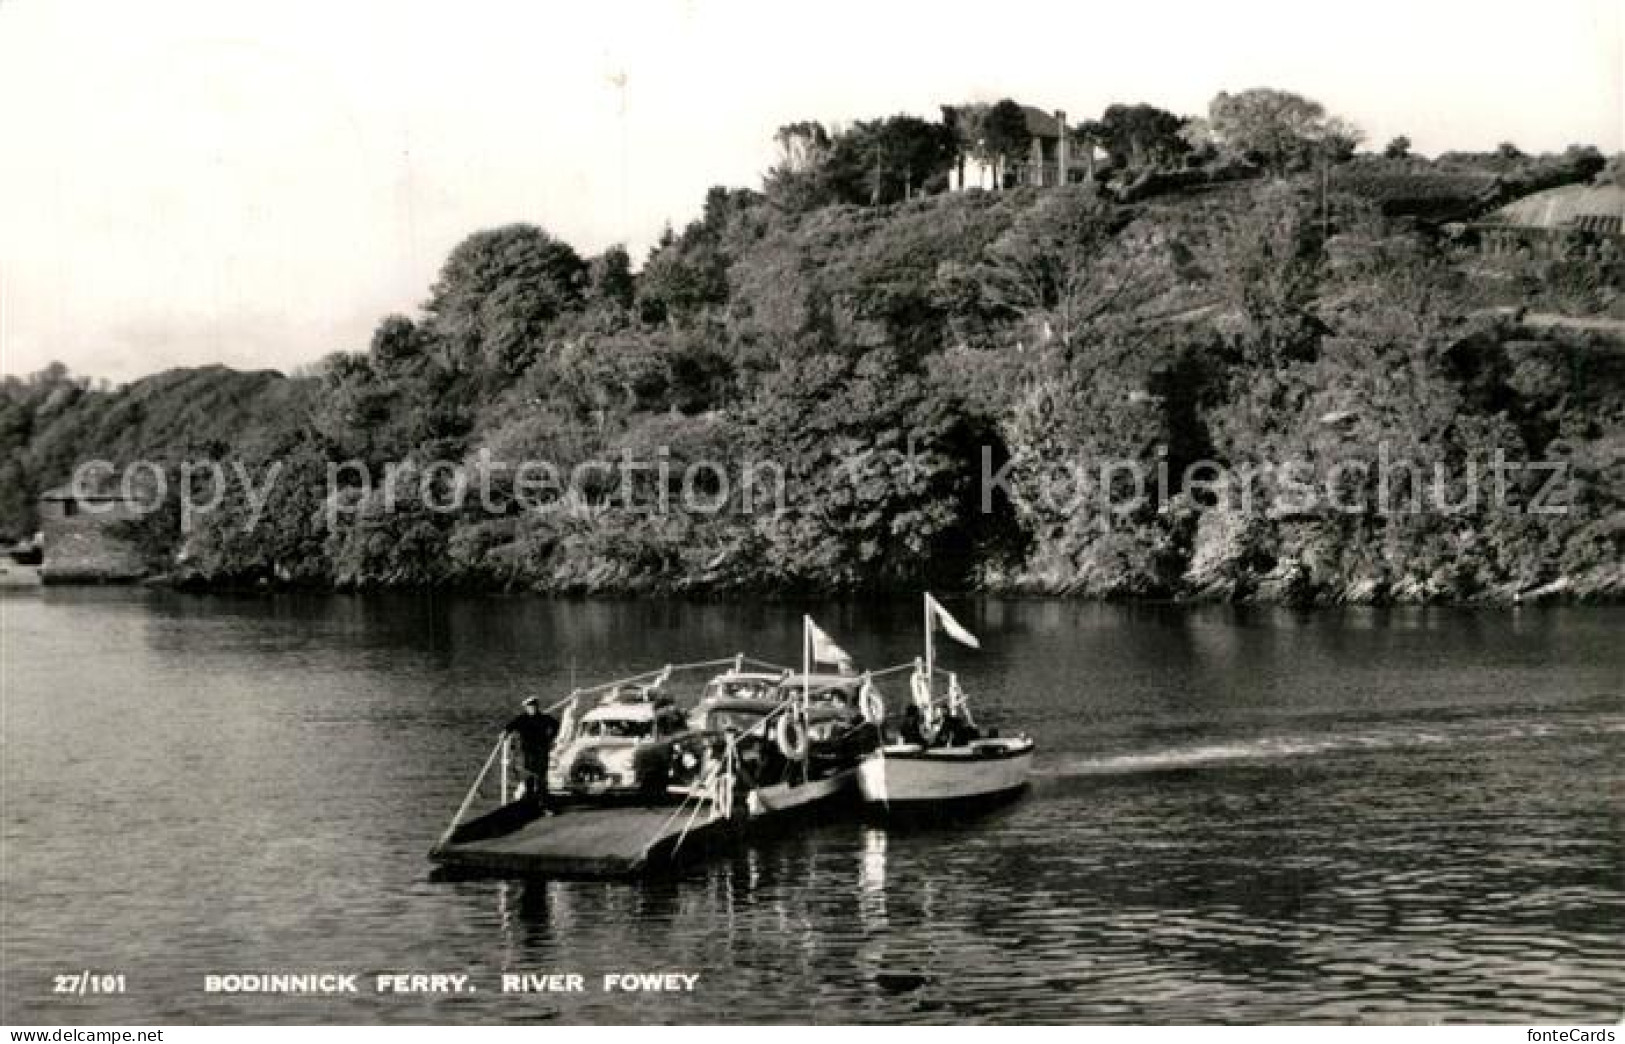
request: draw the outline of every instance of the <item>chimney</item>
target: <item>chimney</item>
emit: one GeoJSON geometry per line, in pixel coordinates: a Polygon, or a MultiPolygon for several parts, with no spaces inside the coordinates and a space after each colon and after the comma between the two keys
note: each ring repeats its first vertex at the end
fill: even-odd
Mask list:
{"type": "Polygon", "coordinates": [[[1070,132],[1064,110],[1056,110],[1055,118],[1059,126],[1060,136],[1056,147],[1057,175],[1056,185],[1065,186],[1069,184],[1070,147],[1070,132]]]}

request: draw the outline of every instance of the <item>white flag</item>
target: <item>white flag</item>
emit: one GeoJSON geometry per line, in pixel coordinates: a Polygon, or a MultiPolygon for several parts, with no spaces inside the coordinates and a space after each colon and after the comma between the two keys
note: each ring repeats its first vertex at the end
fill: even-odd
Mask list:
{"type": "Polygon", "coordinates": [[[979,640],[952,617],[931,595],[927,594],[926,599],[934,623],[940,624],[943,630],[955,640],[971,648],[980,649],[979,640]]]}
{"type": "Polygon", "coordinates": [[[851,656],[845,651],[808,616],[805,621],[811,650],[811,659],[816,662],[836,665],[852,662],[851,656]]]}

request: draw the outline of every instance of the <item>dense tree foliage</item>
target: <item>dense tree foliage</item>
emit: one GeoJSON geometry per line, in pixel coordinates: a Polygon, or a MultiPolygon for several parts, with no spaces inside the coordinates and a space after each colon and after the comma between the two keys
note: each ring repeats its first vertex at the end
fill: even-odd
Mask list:
{"type": "Polygon", "coordinates": [[[1220,147],[1279,174],[1312,166],[1318,162],[1347,158],[1358,143],[1358,132],[1344,122],[1328,115],[1320,103],[1290,92],[1266,88],[1256,88],[1232,94],[1221,91],[1210,104],[1206,130],[1220,147]]]}
{"type": "Polygon", "coordinates": [[[804,122],[781,127],[774,138],[780,149],[780,159],[765,179],[767,197],[786,210],[803,211],[837,203],[883,205],[942,191],[947,186],[947,175],[959,155],[960,143],[953,129],[945,124],[900,114],[881,120],[857,122],[847,130],[832,135],[818,122],[804,122]]]}
{"type": "Polygon", "coordinates": [[[1086,124],[1089,138],[1106,151],[1113,164],[1124,168],[1139,169],[1148,166],[1166,166],[1177,162],[1192,146],[1181,134],[1186,121],[1172,113],[1144,103],[1132,105],[1113,104],[1107,108],[1099,121],[1086,124]]]}
{"type": "Polygon", "coordinates": [[[442,361],[456,371],[491,370],[512,375],[523,371],[534,359],[548,323],[580,305],[586,282],[586,265],[573,249],[533,225],[516,224],[477,233],[460,244],[448,258],[425,306],[435,345],[443,351],[442,361]]]}
{"type": "MultiPolygon", "coordinates": [[[[713,188],[698,219],[663,236],[637,272],[621,247],[587,258],[532,224],[476,232],[451,252],[420,313],[382,318],[368,344],[329,357],[308,378],[208,369],[164,373],[118,389],[96,388],[58,368],[0,385],[0,528],[14,538],[32,531],[34,498],[88,459],[154,460],[178,481],[182,463],[213,462],[233,471],[218,505],[178,534],[173,500],[138,536],[179,580],[202,584],[280,583],[346,587],[445,586],[554,592],[789,593],[963,586],[1109,597],[1253,598],[1308,602],[1622,596],[1625,490],[1617,449],[1625,423],[1625,366],[1616,335],[1518,323],[1486,306],[1542,300],[1553,277],[1491,272],[1468,244],[1389,205],[1384,179],[1444,178],[1465,206],[1488,206],[1516,187],[1580,180],[1602,168],[1592,149],[1557,156],[1360,157],[1339,180],[1293,174],[1346,132],[1313,103],[1276,92],[1245,92],[1216,104],[1205,129],[1149,106],[1114,106],[1084,128],[1119,167],[1141,167],[1132,205],[1105,185],[936,194],[962,154],[1019,162],[1030,141],[1019,105],[957,106],[942,124],[895,116],[832,132],[810,121],[780,129],[780,158],[761,190],[713,188]],[[1497,509],[1483,492],[1498,459],[1564,461],[1566,512],[1497,509]],[[1276,175],[1190,181],[1230,149],[1276,175]],[[1308,468],[1331,495],[1306,502],[1287,466],[1308,468]],[[1405,465],[1394,476],[1333,465],[1386,455],[1405,465]],[[1436,492],[1461,509],[1393,511],[1436,492]],[[1212,152],[1185,152],[1206,133],[1212,152]]],[[[1591,262],[1585,309],[1618,307],[1620,270],[1591,262]]],[[[1505,481],[1525,509],[1543,492],[1541,475],[1519,471],[1505,481]]]]}
{"type": "Polygon", "coordinates": [[[981,120],[978,148],[981,158],[993,165],[996,173],[995,184],[1002,187],[1007,184],[1011,165],[1024,159],[1030,147],[1031,134],[1027,126],[1025,113],[1020,105],[1011,99],[1003,99],[990,107],[981,120]]]}

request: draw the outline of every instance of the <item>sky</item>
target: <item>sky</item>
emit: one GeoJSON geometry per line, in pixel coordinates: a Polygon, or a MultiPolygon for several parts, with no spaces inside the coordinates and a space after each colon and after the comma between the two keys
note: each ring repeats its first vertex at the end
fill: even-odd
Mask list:
{"type": "Polygon", "coordinates": [[[1625,135],[1625,26],[1621,0],[1364,0],[1323,4],[1271,0],[951,3],[742,0],[606,0],[589,3],[375,0],[204,0],[0,0],[0,373],[23,374],[60,360],[77,373],[121,382],[170,367],[211,363],[293,371],[337,350],[363,350],[382,315],[415,314],[448,251],[473,230],[516,221],[536,223],[588,255],[621,241],[640,259],[665,225],[692,220],[711,184],[756,186],[774,158],[773,130],[801,118],[838,122],[905,112],[935,118],[942,103],[1010,98],[1087,119],[1112,102],[1149,102],[1182,114],[1202,114],[1214,93],[1267,85],[1306,94],[1359,126],[1376,146],[1403,133],[1425,154],[1514,142],[1530,153],[1584,142],[1617,152],[1625,135]]]}

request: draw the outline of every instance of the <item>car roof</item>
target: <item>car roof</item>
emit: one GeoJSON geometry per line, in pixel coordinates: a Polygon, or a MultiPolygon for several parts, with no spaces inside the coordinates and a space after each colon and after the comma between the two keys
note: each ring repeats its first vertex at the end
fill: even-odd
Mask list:
{"type": "Polygon", "coordinates": [[[822,691],[856,689],[864,679],[859,675],[816,673],[805,675],[798,673],[784,678],[781,683],[781,688],[799,690],[805,686],[815,694],[822,691]]]}
{"type": "Polygon", "coordinates": [[[784,677],[782,672],[775,673],[754,671],[730,671],[710,679],[712,683],[776,683],[784,677]]]}
{"type": "MultiPolygon", "coordinates": [[[[782,702],[753,699],[723,699],[704,702],[695,709],[707,717],[714,712],[745,713],[761,716],[765,716],[786,705],[782,702]]],[[[820,718],[838,715],[838,710],[824,705],[810,707],[810,714],[820,718]]]]}
{"type": "Polygon", "coordinates": [[[618,702],[596,706],[582,716],[582,721],[600,720],[650,721],[656,716],[658,709],[654,704],[645,702],[618,702]]]}
{"type": "Polygon", "coordinates": [[[716,710],[746,712],[764,715],[770,713],[781,705],[780,701],[735,697],[724,697],[703,702],[694,709],[709,713],[716,710]]]}

